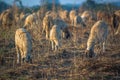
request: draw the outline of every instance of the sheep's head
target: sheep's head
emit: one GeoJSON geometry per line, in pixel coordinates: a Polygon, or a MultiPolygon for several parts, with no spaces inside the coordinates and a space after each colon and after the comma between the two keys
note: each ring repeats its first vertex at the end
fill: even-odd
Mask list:
{"type": "Polygon", "coordinates": [[[86,50],[85,53],[86,57],[92,58],[92,56],[93,58],[95,54],[93,50],[86,50]]]}
{"type": "Polygon", "coordinates": [[[86,27],[86,24],[82,21],[81,23],[83,27],[86,27]]]}
{"type": "Polygon", "coordinates": [[[63,34],[63,38],[68,39],[71,37],[70,32],[68,29],[69,28],[65,28],[63,31],[64,35],[63,34]]]}

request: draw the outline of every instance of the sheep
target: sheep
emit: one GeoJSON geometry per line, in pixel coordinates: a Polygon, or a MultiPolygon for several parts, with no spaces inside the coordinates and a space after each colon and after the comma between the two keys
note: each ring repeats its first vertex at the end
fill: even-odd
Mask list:
{"type": "Polygon", "coordinates": [[[30,13],[26,13],[26,14],[22,12],[21,12],[19,17],[21,21],[25,21],[26,17],[30,15],[30,13]]]}
{"type": "Polygon", "coordinates": [[[2,13],[0,17],[1,24],[4,26],[11,26],[13,23],[14,17],[12,13],[11,9],[8,9],[3,12],[2,13]]]}
{"type": "Polygon", "coordinates": [[[68,11],[66,10],[61,10],[63,11],[59,11],[59,15],[62,20],[67,21],[68,21],[68,11]]]}
{"type": "Polygon", "coordinates": [[[120,22],[116,31],[115,34],[116,35],[120,34],[120,22]]]}
{"type": "Polygon", "coordinates": [[[115,35],[118,35],[120,31],[120,10],[118,10],[113,13],[113,18],[112,23],[115,30],[115,35]]]}
{"type": "Polygon", "coordinates": [[[77,14],[78,13],[74,10],[71,10],[69,14],[71,25],[74,25],[74,18],[77,14]]]}
{"type": "Polygon", "coordinates": [[[58,17],[59,16],[57,12],[53,11],[48,11],[44,14],[47,15],[49,15],[50,16],[54,19],[58,17]]]}
{"type": "Polygon", "coordinates": [[[102,43],[103,45],[103,54],[105,51],[105,42],[107,38],[108,34],[108,26],[104,21],[100,20],[96,22],[91,29],[91,30],[87,43],[87,48],[85,52],[86,54],[86,56],[93,57],[94,55],[94,45],[97,43],[102,43]]]}
{"type": "Polygon", "coordinates": [[[78,39],[77,36],[78,33],[79,35],[78,30],[81,30],[81,33],[86,26],[86,24],[85,24],[80,16],[76,15],[74,18],[74,29],[73,27],[74,31],[73,33],[74,39],[73,39],[75,43],[78,39]],[[76,28],[77,28],[77,29],[76,30],[76,28]]]}
{"type": "Polygon", "coordinates": [[[31,36],[27,30],[23,28],[20,28],[16,30],[15,37],[15,43],[17,55],[17,64],[21,64],[25,62],[25,61],[31,63],[32,63],[32,57],[31,53],[32,49],[32,40],[31,36]]]}
{"type": "Polygon", "coordinates": [[[50,31],[50,40],[52,44],[52,50],[56,50],[55,51],[61,46],[60,42],[61,43],[62,38],[66,39],[70,38],[70,33],[68,29],[68,25],[62,20],[59,18],[57,18],[53,20],[53,25],[50,31]]]}
{"type": "Polygon", "coordinates": [[[67,27],[67,23],[66,25],[65,21],[63,21],[63,20],[59,18],[55,18],[54,20],[53,18],[53,24],[56,24],[62,26],[62,28],[63,28],[67,27]]]}
{"type": "Polygon", "coordinates": [[[82,20],[85,22],[91,20],[95,20],[96,19],[94,14],[90,11],[84,11],[81,15],[82,20]]]}
{"type": "Polygon", "coordinates": [[[98,11],[97,14],[97,20],[102,20],[106,21],[107,24],[111,25],[111,14],[110,14],[108,10],[108,12],[106,11],[98,11]]]}
{"type": "Polygon", "coordinates": [[[46,39],[49,39],[49,35],[51,27],[52,27],[53,23],[52,21],[53,21],[51,16],[47,15],[43,18],[43,27],[42,34],[45,30],[46,35],[46,39]]]}
{"type": "Polygon", "coordinates": [[[27,28],[27,26],[33,26],[31,25],[36,24],[37,17],[36,13],[34,13],[29,15],[28,15],[25,20],[24,27],[27,28]]]}
{"type": "MultiPolygon", "coordinates": [[[[62,40],[61,35],[62,37],[61,31],[65,32],[66,36],[65,34],[65,37],[68,38],[70,37],[69,32],[67,28],[68,27],[64,27],[58,24],[54,24],[56,25],[53,25],[52,29],[50,31],[50,39],[52,46],[52,50],[53,50],[57,51],[58,49],[61,45],[61,38],[62,40]]],[[[64,24],[64,23],[63,22],[63,24],[64,24]]]]}
{"type": "Polygon", "coordinates": [[[86,26],[81,17],[77,15],[74,17],[74,26],[77,27],[81,26],[84,27],[86,26]]]}
{"type": "Polygon", "coordinates": [[[53,21],[53,25],[59,25],[60,28],[61,26],[62,32],[62,38],[64,38],[65,39],[67,35],[68,39],[70,36],[70,34],[68,30],[68,24],[66,22],[59,18],[55,18],[53,21]],[[67,34],[66,35],[66,33],[67,33],[67,34]]]}
{"type": "Polygon", "coordinates": [[[52,46],[52,50],[55,50],[56,51],[60,45],[61,33],[61,32],[58,25],[54,25],[50,31],[50,39],[52,46]]]}

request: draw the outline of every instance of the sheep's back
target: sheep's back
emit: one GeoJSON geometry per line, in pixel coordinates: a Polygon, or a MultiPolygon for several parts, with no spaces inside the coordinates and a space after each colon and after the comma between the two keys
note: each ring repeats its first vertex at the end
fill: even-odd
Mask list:
{"type": "Polygon", "coordinates": [[[55,25],[54,25],[50,31],[50,40],[59,40],[61,33],[59,26],[55,25]]]}
{"type": "Polygon", "coordinates": [[[107,37],[108,31],[108,25],[103,21],[99,21],[95,23],[91,29],[90,36],[90,37],[99,41],[100,41],[107,37]]]}
{"type": "Polygon", "coordinates": [[[29,49],[30,51],[32,48],[32,40],[30,34],[24,29],[19,29],[16,31],[15,38],[15,42],[18,47],[22,49],[27,50],[29,49]]]}

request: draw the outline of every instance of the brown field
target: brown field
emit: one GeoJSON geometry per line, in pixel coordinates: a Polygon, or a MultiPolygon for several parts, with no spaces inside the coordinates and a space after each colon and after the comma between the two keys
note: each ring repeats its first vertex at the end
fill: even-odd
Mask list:
{"type": "Polygon", "coordinates": [[[107,46],[106,52],[102,55],[101,55],[100,51],[101,51],[99,46],[96,45],[95,48],[95,52],[97,53],[97,57],[90,59],[89,59],[84,56],[84,52],[86,48],[86,44],[88,37],[90,27],[85,30],[83,30],[79,28],[71,30],[74,34],[76,31],[74,30],[77,30],[76,36],[77,34],[77,36],[75,40],[72,40],[72,38],[68,40],[62,40],[62,47],[57,51],[51,51],[50,45],[49,41],[46,41],[44,36],[46,35],[44,34],[40,37],[39,41],[34,41],[33,44],[33,53],[32,51],[33,59],[33,64],[28,64],[16,65],[15,58],[16,60],[16,54],[14,42],[14,38],[15,28],[10,28],[12,29],[6,30],[1,29],[0,33],[4,35],[1,35],[0,38],[0,56],[0,80],[120,80],[120,47],[118,37],[116,38],[110,35],[108,38],[106,47],[107,46]]]}
{"type": "Polygon", "coordinates": [[[34,40],[33,43],[33,53],[32,51],[33,59],[33,63],[31,64],[26,63],[21,65],[17,65],[16,62],[16,53],[14,39],[15,32],[17,28],[21,27],[20,25],[9,27],[11,28],[6,27],[4,28],[0,26],[0,80],[120,80],[120,35],[116,36],[113,36],[113,32],[109,26],[109,35],[107,41],[106,47],[106,51],[103,55],[102,52],[101,47],[98,45],[95,46],[95,53],[98,55],[94,58],[86,58],[85,55],[86,46],[87,40],[89,36],[90,30],[94,22],[87,23],[87,27],[85,28],[73,28],[68,22],[69,28],[70,26],[69,30],[71,31],[72,37],[69,39],[63,39],[62,42],[62,47],[57,51],[52,51],[51,49],[51,45],[49,41],[45,39],[45,33],[41,35],[42,29],[41,22],[39,22],[39,25],[34,27],[30,33],[31,33],[34,40]]]}

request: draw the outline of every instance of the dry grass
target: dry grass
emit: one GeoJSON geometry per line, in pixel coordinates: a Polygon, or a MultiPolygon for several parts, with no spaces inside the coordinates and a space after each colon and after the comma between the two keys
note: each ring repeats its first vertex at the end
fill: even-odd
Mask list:
{"type": "Polygon", "coordinates": [[[0,76],[0,80],[120,80],[120,57],[119,52],[120,54],[120,48],[119,50],[120,45],[118,44],[119,40],[118,41],[119,37],[117,37],[117,39],[110,34],[110,36],[108,38],[108,42],[106,51],[103,56],[100,53],[100,47],[98,46],[95,47],[95,52],[96,52],[98,56],[96,58],[88,59],[84,56],[84,50],[86,49],[86,45],[89,34],[91,27],[94,23],[95,22],[91,22],[87,23],[87,27],[85,29],[77,28],[70,26],[70,32],[71,30],[73,37],[67,40],[62,40],[62,47],[57,51],[56,52],[51,50],[50,43],[45,38],[45,34],[41,34],[41,30],[42,30],[41,26],[42,26],[40,21],[39,24],[40,25],[33,27],[34,28],[30,31],[35,41],[33,41],[33,53],[32,51],[33,59],[33,64],[27,64],[27,63],[20,66],[15,64],[16,54],[14,43],[14,34],[17,27],[14,26],[9,29],[6,30],[0,29],[0,76]]]}
{"type": "MultiPolygon", "coordinates": [[[[1,66],[0,71],[1,71],[0,75],[0,79],[3,80],[116,80],[114,79],[119,80],[120,71],[119,66],[120,68],[119,61],[120,63],[119,54],[120,50],[119,47],[120,45],[116,46],[115,47],[115,43],[111,40],[108,40],[108,43],[113,43],[111,44],[107,44],[107,50],[105,54],[103,55],[99,55],[98,49],[96,45],[95,50],[97,54],[98,52],[98,56],[97,57],[92,59],[88,59],[84,57],[84,51],[86,48],[86,44],[89,32],[88,30],[85,30],[85,32],[81,33],[81,30],[78,30],[77,34],[77,42],[75,42],[71,39],[67,40],[63,40],[62,43],[63,45],[61,49],[60,47],[60,50],[55,52],[51,50],[49,42],[45,40],[45,37],[41,38],[40,41],[35,41],[33,47],[33,64],[24,64],[21,66],[17,66],[14,61],[15,57],[15,50],[13,46],[12,48],[6,47],[7,46],[8,46],[7,42],[4,49],[2,52],[8,54],[9,54],[9,56],[4,54],[5,63],[1,66]],[[80,34],[79,36],[78,34],[79,32],[80,34]],[[8,59],[8,60],[6,59],[7,57],[8,59]],[[6,50],[7,52],[4,51],[6,50]]],[[[3,45],[4,45],[1,40],[0,44],[3,45]]]]}

